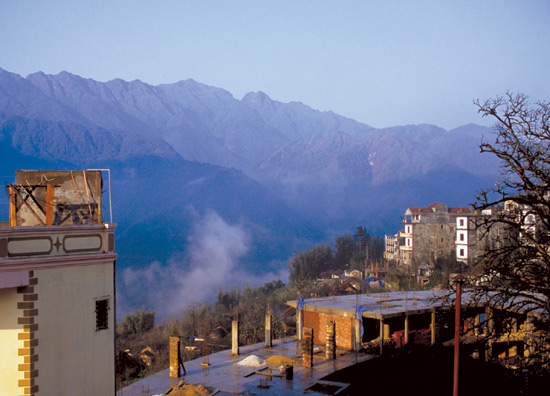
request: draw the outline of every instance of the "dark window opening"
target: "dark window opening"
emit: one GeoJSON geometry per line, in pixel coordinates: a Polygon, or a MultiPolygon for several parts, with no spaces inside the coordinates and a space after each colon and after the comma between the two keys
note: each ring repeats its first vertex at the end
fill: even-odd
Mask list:
{"type": "Polygon", "coordinates": [[[108,329],[108,321],[109,303],[109,299],[103,299],[97,300],[95,302],[96,326],[96,331],[99,331],[108,329]]]}

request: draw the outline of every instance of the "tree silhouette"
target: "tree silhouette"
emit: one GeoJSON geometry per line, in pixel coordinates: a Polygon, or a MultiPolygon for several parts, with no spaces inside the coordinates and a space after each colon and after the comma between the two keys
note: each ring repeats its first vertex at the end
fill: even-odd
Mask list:
{"type": "MultiPolygon", "coordinates": [[[[480,147],[482,153],[490,153],[498,157],[502,162],[500,181],[490,188],[479,193],[474,208],[478,210],[497,209],[496,215],[478,217],[477,224],[482,236],[490,242],[486,244],[486,250],[472,270],[477,276],[475,294],[486,299],[494,306],[504,307],[507,312],[533,313],[537,318],[539,329],[543,331],[550,318],[550,203],[549,199],[550,181],[550,102],[530,104],[526,95],[507,93],[504,97],[474,102],[482,116],[492,117],[497,121],[492,139],[483,141],[480,147]]],[[[548,351],[539,351],[538,358],[548,359],[548,351]]],[[[548,331],[541,333],[543,338],[548,336],[548,331]]]]}

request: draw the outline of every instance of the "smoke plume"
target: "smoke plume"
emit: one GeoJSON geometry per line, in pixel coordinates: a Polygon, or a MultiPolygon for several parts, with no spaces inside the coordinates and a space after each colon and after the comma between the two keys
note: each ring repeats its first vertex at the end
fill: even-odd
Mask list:
{"type": "Polygon", "coordinates": [[[239,269],[240,262],[250,249],[252,240],[243,224],[229,224],[215,212],[210,212],[198,219],[189,238],[189,247],[183,260],[171,259],[166,264],[156,261],[144,268],[138,269],[128,268],[123,271],[121,279],[124,291],[119,304],[119,313],[126,313],[142,305],[149,309],[155,309],[158,319],[176,315],[192,302],[205,302],[213,299],[220,287],[227,288],[231,286],[241,287],[246,283],[253,286],[277,279],[287,280],[288,273],[284,270],[276,274],[270,273],[260,276],[256,276],[239,269]]]}

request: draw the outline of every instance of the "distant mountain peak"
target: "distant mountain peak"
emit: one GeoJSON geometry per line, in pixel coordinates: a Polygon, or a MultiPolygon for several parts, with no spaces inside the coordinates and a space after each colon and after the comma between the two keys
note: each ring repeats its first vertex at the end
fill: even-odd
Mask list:
{"type": "Polygon", "coordinates": [[[475,191],[495,181],[499,165],[494,159],[479,153],[479,140],[491,129],[469,125],[449,131],[427,124],[377,129],[330,111],[318,111],[300,102],[285,103],[272,99],[263,91],[249,92],[239,101],[228,91],[189,79],[170,84],[152,85],[139,80],[127,81],[119,78],[102,83],[64,71],[55,75],[38,72],[23,78],[0,68],[0,169],[4,175],[13,173],[15,167],[112,168],[114,206],[117,210],[118,246],[122,269],[175,258],[192,243],[193,221],[212,210],[230,224],[240,224],[253,238],[246,261],[258,273],[285,260],[298,249],[307,248],[311,241],[363,224],[376,233],[398,226],[400,215],[407,206],[420,206],[439,201],[454,206],[463,206],[474,199],[475,191]]]}
{"type": "Polygon", "coordinates": [[[189,92],[196,93],[209,93],[229,100],[233,100],[235,99],[231,93],[225,89],[204,84],[193,79],[191,78],[184,80],[180,80],[174,83],[168,84],[160,84],[156,86],[166,91],[174,92],[176,90],[189,92]]]}
{"type": "Polygon", "coordinates": [[[258,102],[273,101],[267,94],[262,91],[251,91],[253,92],[249,92],[243,96],[242,101],[249,102],[258,102]]]}
{"type": "Polygon", "coordinates": [[[260,115],[265,121],[269,121],[280,109],[283,104],[279,102],[272,100],[268,95],[261,91],[255,92],[249,92],[241,99],[241,103],[245,104],[245,105],[258,111],[260,115]]]}

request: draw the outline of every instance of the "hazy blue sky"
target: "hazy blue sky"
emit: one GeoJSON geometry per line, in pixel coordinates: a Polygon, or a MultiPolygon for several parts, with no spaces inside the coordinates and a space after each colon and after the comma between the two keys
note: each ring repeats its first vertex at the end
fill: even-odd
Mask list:
{"type": "Polygon", "coordinates": [[[473,99],[491,97],[509,90],[524,92],[534,99],[550,99],[550,0],[483,1],[405,0],[363,1],[258,1],[135,1],[60,1],[0,0],[0,68],[23,75],[38,71],[55,74],[63,70],[100,81],[121,78],[127,80],[139,79],[150,84],[169,83],[189,78],[228,90],[239,100],[248,91],[263,91],[273,98],[284,102],[299,101],[319,110],[331,110],[377,127],[430,122],[449,129],[470,122],[482,122],[471,103],[473,99]]]}

